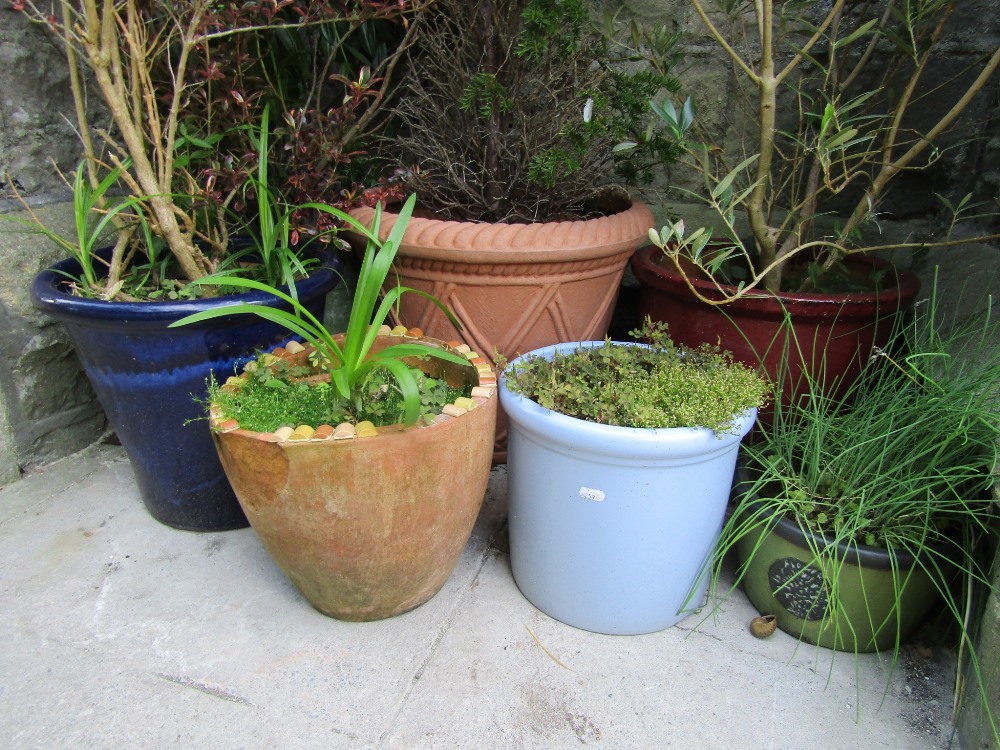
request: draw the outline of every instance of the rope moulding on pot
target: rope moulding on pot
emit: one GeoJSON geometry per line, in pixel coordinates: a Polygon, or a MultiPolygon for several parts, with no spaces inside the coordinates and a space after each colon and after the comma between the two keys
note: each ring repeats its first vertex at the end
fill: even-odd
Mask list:
{"type": "MultiPolygon", "coordinates": [[[[633,252],[646,240],[654,219],[648,207],[637,201],[622,211],[590,219],[521,224],[463,222],[421,217],[410,219],[393,266],[402,284],[432,294],[450,307],[462,325],[460,332],[433,306],[414,294],[402,300],[398,315],[436,338],[461,340],[488,358],[496,352],[509,359],[536,348],[563,342],[602,339],[606,335],[624,271],[633,252]]],[[[498,462],[506,461],[506,421],[501,414],[494,459],[498,462]]],[[[352,213],[363,224],[371,221],[374,209],[360,208],[352,213]]],[[[387,235],[396,218],[388,212],[383,217],[381,233],[387,235]]]]}

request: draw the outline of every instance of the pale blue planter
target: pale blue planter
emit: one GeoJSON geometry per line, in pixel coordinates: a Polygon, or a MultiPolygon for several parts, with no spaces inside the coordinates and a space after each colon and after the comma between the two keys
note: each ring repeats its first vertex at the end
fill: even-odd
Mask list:
{"type": "MultiPolygon", "coordinates": [[[[593,632],[624,635],[654,632],[669,627],[704,605],[708,583],[708,563],[719,537],[730,493],[740,441],[756,420],[755,408],[741,415],[735,433],[719,436],[707,429],[639,429],[601,425],[558,414],[506,389],[506,376],[499,383],[500,402],[509,419],[508,483],[510,551],[513,576],[524,596],[546,614],[567,624],[593,632]]],[[[599,346],[604,342],[582,342],[543,347],[524,356],[551,357],[581,347],[599,346]]]]}

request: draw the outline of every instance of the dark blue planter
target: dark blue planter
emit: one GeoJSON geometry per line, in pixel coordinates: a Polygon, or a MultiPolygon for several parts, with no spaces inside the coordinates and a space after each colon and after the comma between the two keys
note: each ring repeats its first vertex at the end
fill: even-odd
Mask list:
{"type": "MultiPolygon", "coordinates": [[[[67,259],[39,273],[30,289],[34,305],[65,325],[81,363],[110,422],[130,458],[143,501],[154,519],[175,528],[200,531],[221,531],[249,525],[226,479],[207,425],[203,406],[195,401],[206,396],[206,382],[213,371],[224,380],[258,350],[272,347],[288,340],[286,331],[254,315],[237,315],[171,330],[169,323],[200,310],[245,302],[273,306],[285,306],[272,296],[257,292],[204,300],[126,303],[84,299],[69,294],[63,273],[79,273],[77,261],[67,259]]],[[[339,262],[332,253],[323,257],[322,268],[297,285],[300,300],[322,320],[326,294],[338,283],[339,262]]]]}

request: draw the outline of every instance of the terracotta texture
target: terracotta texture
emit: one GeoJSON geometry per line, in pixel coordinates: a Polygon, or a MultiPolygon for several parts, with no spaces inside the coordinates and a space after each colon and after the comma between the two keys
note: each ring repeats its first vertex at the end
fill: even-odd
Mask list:
{"type": "MultiPolygon", "coordinates": [[[[654,247],[644,247],[632,258],[632,269],[642,285],[640,297],[640,314],[669,324],[672,339],[693,347],[705,342],[718,343],[740,361],[752,366],[761,366],[771,379],[782,382],[785,399],[805,391],[804,372],[825,383],[832,392],[842,392],[848,384],[855,381],[876,346],[886,346],[896,312],[912,308],[920,283],[913,273],[894,269],[898,283],[877,292],[854,292],[847,294],[761,294],[716,307],[703,303],[692,294],[680,274],[670,264],[661,262],[663,252],[654,247]],[[788,337],[784,323],[786,310],[791,317],[795,337],[788,337]]],[[[719,298],[719,293],[709,281],[693,280],[697,288],[709,298],[719,298]]],[[[874,265],[887,266],[883,261],[854,257],[847,261],[868,270],[874,265]]],[[[766,423],[768,414],[762,411],[761,419],[766,423]]]]}
{"type": "MultiPolygon", "coordinates": [[[[531,224],[491,224],[412,218],[394,264],[401,284],[431,293],[449,307],[464,328],[459,332],[433,304],[416,295],[407,295],[402,302],[398,318],[440,339],[461,339],[491,361],[497,351],[509,360],[530,350],[557,343],[605,338],[624,270],[633,252],[643,243],[654,220],[647,206],[637,202],[625,211],[597,219],[531,224]]],[[[505,420],[501,414],[496,461],[505,461],[505,420]]],[[[352,212],[360,222],[370,227],[374,209],[362,208],[352,212]]],[[[397,217],[387,212],[383,217],[381,233],[385,237],[397,217]]]]}
{"type": "MultiPolygon", "coordinates": [[[[496,376],[473,359],[474,369],[436,362],[421,363],[453,381],[466,374],[477,388],[472,398],[453,410],[454,416],[440,415],[432,426],[379,427],[373,437],[363,437],[361,425],[349,434],[331,426],[289,429],[284,435],[246,431],[214,414],[212,422],[213,435],[226,473],[250,522],[277,565],[317,610],[344,620],[373,620],[400,614],[426,602],[443,586],[462,553],[478,514],[488,481],[497,406],[496,376]]],[[[392,343],[392,337],[379,337],[380,347],[392,343]]]]}

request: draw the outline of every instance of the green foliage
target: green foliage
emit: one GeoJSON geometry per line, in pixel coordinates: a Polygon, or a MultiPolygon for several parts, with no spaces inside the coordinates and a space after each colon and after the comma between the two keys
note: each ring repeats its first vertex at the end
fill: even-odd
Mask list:
{"type": "Polygon", "coordinates": [[[150,265],[135,271],[140,281],[131,278],[131,284],[141,286],[143,278],[147,277],[150,266],[154,263],[157,244],[153,240],[145,216],[137,209],[143,201],[138,197],[123,198],[111,195],[122,173],[130,165],[127,159],[121,166],[110,169],[95,185],[88,180],[86,161],[80,161],[74,174],[73,189],[73,213],[75,237],[70,240],[47,228],[29,207],[25,206],[32,218],[28,220],[0,214],[0,220],[12,221],[44,236],[57,245],[79,264],[81,271],[79,276],[69,278],[75,293],[85,297],[111,298],[118,294],[126,282],[122,281],[110,289],[105,289],[100,280],[101,275],[95,264],[95,251],[118,222],[133,232],[138,229],[150,249],[150,265]]]}
{"type": "Polygon", "coordinates": [[[734,361],[717,348],[706,344],[696,349],[676,345],[670,340],[665,325],[647,320],[645,326],[634,333],[648,339],[649,345],[632,345],[607,341],[601,346],[577,349],[568,354],[556,353],[552,360],[530,357],[515,364],[506,373],[507,387],[548,409],[577,418],[604,424],[641,428],[703,427],[720,434],[733,431],[737,417],[749,409],[761,406],[768,399],[769,387],[752,369],[734,361]]]}
{"type": "Polygon", "coordinates": [[[382,294],[382,290],[415,204],[415,196],[411,196],[403,206],[393,227],[384,241],[378,238],[383,207],[378,206],[370,229],[339,209],[321,204],[306,204],[311,208],[331,214],[366,238],[367,244],[359,273],[346,333],[341,345],[328,329],[296,299],[294,287],[287,293],[252,279],[230,276],[199,280],[197,284],[211,283],[266,292],[289,304],[293,311],[242,303],[196,313],[170,324],[175,327],[234,314],[253,314],[277,324],[316,348],[319,369],[329,373],[331,385],[339,398],[351,402],[357,399],[357,391],[373,371],[384,370],[394,379],[402,397],[404,423],[416,423],[420,413],[420,396],[416,372],[403,360],[410,357],[429,356],[454,363],[469,366],[468,360],[451,352],[419,342],[394,344],[379,351],[372,351],[378,332],[392,308],[404,293],[420,294],[438,306],[457,327],[458,322],[441,302],[425,292],[397,285],[382,294]]]}
{"type": "Polygon", "coordinates": [[[834,398],[815,389],[791,406],[776,406],[775,422],[760,441],[746,447],[744,452],[758,470],[757,486],[786,514],[797,518],[805,529],[832,539],[915,552],[948,539],[963,523],[985,532],[990,512],[989,492],[1000,439],[1000,349],[1000,325],[986,318],[946,327],[933,304],[920,310],[887,350],[878,352],[860,379],[845,396],[834,398]]]}
{"type": "Polygon", "coordinates": [[[627,39],[628,29],[612,17],[601,27],[590,16],[591,4],[585,0],[515,0],[511,2],[440,0],[425,17],[405,84],[407,92],[395,109],[401,125],[382,151],[400,155],[399,167],[407,170],[410,188],[445,218],[482,221],[529,222],[584,217],[617,207],[606,204],[609,193],[620,199],[626,187],[653,179],[653,165],[669,163],[681,153],[675,142],[650,125],[647,101],[655,95],[680,88],[670,69],[678,62],[677,36],[660,29],[645,36],[636,30],[635,43],[655,49],[656,64],[645,64],[627,39]],[[614,145],[627,138],[636,144],[628,153],[614,150],[614,145]]]}
{"type": "MultiPolygon", "coordinates": [[[[925,242],[875,243],[863,230],[876,227],[881,202],[899,176],[929,167],[944,156],[947,133],[975,96],[984,93],[1000,65],[1000,47],[974,63],[964,76],[941,81],[927,79],[950,48],[948,19],[958,5],[948,0],[903,0],[886,4],[798,0],[790,2],[728,0],[714,3],[691,0],[709,36],[732,65],[748,126],[740,129],[738,148],[726,149],[696,121],[690,97],[678,113],[675,96],[656,96],[650,102],[652,113],[684,153],[676,162],[703,179],[703,189],[680,192],[707,203],[715,215],[715,235],[724,245],[706,256],[666,228],[651,237],[682,274],[696,273],[719,282],[720,301],[694,291],[703,301],[721,305],[759,289],[775,292],[808,292],[827,288],[826,278],[847,254],[901,248],[920,251],[925,242]],[[736,289],[729,288],[724,260],[735,257],[750,273],[736,289]],[[931,90],[941,104],[932,111],[920,106],[931,90]],[[735,213],[744,214],[747,226],[736,232],[735,213]],[[798,273],[796,266],[815,263],[807,274],[798,273]]],[[[637,142],[626,138],[618,147],[626,154],[637,142]]]]}
{"type": "MultiPolygon", "coordinates": [[[[823,570],[825,578],[835,580],[844,558],[832,552],[839,544],[853,550],[865,545],[885,549],[895,560],[900,553],[911,554],[940,590],[945,610],[960,627],[961,648],[968,653],[969,665],[979,676],[980,664],[974,649],[974,600],[992,589],[990,568],[995,552],[996,511],[991,497],[1000,439],[1000,323],[992,319],[989,307],[964,321],[945,321],[934,294],[930,301],[918,307],[911,320],[902,321],[892,344],[874,357],[857,383],[839,399],[823,394],[820,382],[810,382],[808,391],[794,404],[776,404],[773,425],[762,430],[758,440],[742,446],[749,477],[737,486],[735,509],[726,523],[714,563],[716,583],[725,554],[744,539],[756,548],[762,527],[778,516],[793,519],[811,541],[812,566],[823,570]]],[[[897,592],[903,587],[902,573],[895,570],[897,592]]],[[[835,609],[826,614],[832,621],[840,616],[835,609]]],[[[738,585],[745,569],[740,568],[734,585],[738,585]]],[[[994,737],[1000,739],[991,717],[994,737]]]]}
{"type": "Polygon", "coordinates": [[[514,102],[506,88],[498,81],[495,74],[485,73],[477,73],[472,77],[459,102],[460,109],[467,112],[476,111],[481,118],[488,119],[499,113],[505,114],[513,108],[514,102]]]}

